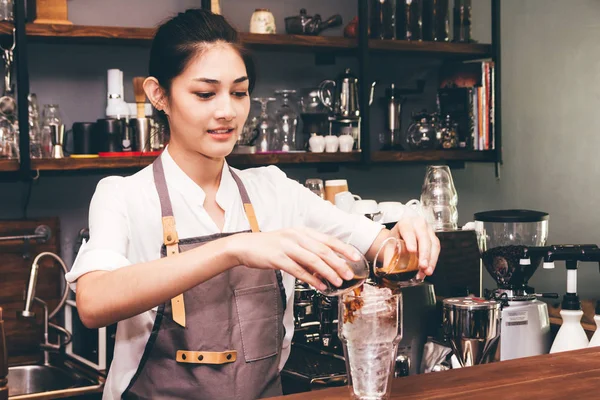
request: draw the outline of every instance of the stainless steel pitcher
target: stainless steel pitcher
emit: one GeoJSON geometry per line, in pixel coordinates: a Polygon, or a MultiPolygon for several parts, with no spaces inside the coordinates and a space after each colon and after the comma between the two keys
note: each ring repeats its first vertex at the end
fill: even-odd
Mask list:
{"type": "MultiPolygon", "coordinates": [[[[341,121],[357,120],[360,116],[359,95],[359,81],[357,77],[351,73],[351,69],[347,68],[344,73],[340,74],[336,80],[326,80],[320,83],[319,88],[319,98],[324,105],[329,108],[335,119],[341,121]]],[[[372,102],[374,89],[376,82],[372,82],[369,106],[372,102]]]]}

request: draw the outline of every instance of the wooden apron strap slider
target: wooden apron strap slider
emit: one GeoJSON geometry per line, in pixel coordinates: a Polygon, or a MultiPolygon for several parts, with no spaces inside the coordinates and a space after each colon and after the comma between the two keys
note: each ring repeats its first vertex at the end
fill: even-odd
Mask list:
{"type": "MultiPolygon", "coordinates": [[[[179,253],[179,241],[176,228],[175,220],[173,216],[166,216],[162,218],[163,230],[163,239],[167,252],[167,257],[175,255],[179,253]]],[[[184,299],[183,293],[171,299],[172,316],[174,321],[182,327],[186,327],[186,319],[184,299]]]]}
{"type": "Polygon", "coordinates": [[[235,362],[237,358],[237,351],[233,350],[221,352],[210,352],[194,351],[178,350],[176,354],[176,361],[181,363],[204,364],[209,364],[218,365],[235,362]]]}
{"type": "Polygon", "coordinates": [[[260,231],[255,213],[253,206],[249,203],[244,203],[244,207],[246,215],[248,219],[251,229],[253,233],[256,233],[261,232],[260,231]]]}

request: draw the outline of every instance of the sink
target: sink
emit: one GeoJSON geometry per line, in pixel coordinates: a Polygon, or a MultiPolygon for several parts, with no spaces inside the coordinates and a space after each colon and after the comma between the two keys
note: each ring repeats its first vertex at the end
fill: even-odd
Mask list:
{"type": "Polygon", "coordinates": [[[58,392],[63,393],[70,393],[74,389],[92,386],[96,386],[100,383],[94,381],[79,374],[74,371],[47,365],[27,365],[19,366],[9,367],[8,378],[8,385],[10,398],[38,393],[58,392]]]}

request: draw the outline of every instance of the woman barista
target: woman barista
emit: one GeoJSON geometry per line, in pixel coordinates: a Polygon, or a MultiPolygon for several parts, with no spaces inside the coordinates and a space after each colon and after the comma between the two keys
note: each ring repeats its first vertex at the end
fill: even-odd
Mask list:
{"type": "Polygon", "coordinates": [[[356,249],[372,258],[380,243],[391,234],[404,238],[410,251],[419,253],[421,273],[432,274],[439,251],[439,242],[422,218],[407,214],[391,232],[363,217],[348,215],[313,194],[274,167],[232,170],[224,159],[231,152],[247,118],[250,105],[249,95],[255,82],[253,65],[240,46],[236,32],[222,17],[203,10],[189,10],[164,23],[156,33],[150,53],[149,77],[143,82],[146,95],[166,121],[170,131],[169,145],[152,165],[129,177],[106,177],[98,185],[91,203],[89,217],[90,241],[83,246],[67,279],[77,294],[77,309],[85,326],[100,327],[118,322],[114,357],[105,386],[104,399],[132,398],[181,399],[253,399],[281,394],[279,372],[286,361],[293,332],[293,296],[296,277],[320,289],[324,285],[313,276],[319,274],[336,285],[353,276],[337,252],[356,260],[356,249]]]}

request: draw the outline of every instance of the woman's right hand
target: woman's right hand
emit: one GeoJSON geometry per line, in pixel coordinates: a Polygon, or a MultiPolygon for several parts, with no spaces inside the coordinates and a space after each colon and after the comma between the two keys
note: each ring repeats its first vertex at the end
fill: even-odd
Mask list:
{"type": "Polygon", "coordinates": [[[320,290],[325,290],[327,286],[319,280],[319,275],[338,287],[342,284],[342,279],[350,280],[354,277],[353,272],[344,260],[335,253],[339,253],[351,260],[359,261],[360,255],[356,248],[333,237],[308,228],[295,228],[269,232],[251,233],[234,235],[228,238],[230,242],[230,250],[237,263],[251,268],[266,269],[278,269],[286,272],[320,290]]]}

